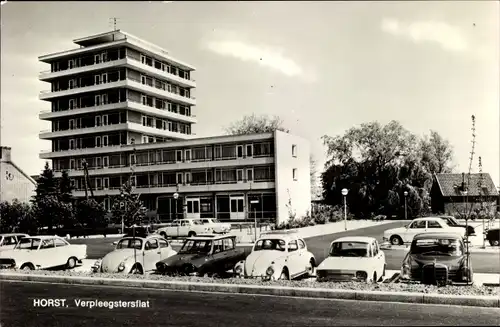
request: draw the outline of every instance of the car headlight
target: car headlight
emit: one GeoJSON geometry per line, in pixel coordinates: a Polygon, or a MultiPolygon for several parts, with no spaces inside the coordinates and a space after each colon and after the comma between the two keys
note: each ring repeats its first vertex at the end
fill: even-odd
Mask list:
{"type": "Polygon", "coordinates": [[[271,266],[267,268],[266,273],[267,276],[270,276],[274,275],[274,271],[273,266],[272,268],[271,266]]]}
{"type": "Polygon", "coordinates": [[[121,262],[118,267],[118,271],[120,272],[124,270],[125,270],[125,263],[123,262],[121,262]]]}
{"type": "Polygon", "coordinates": [[[242,273],[242,269],[241,266],[237,266],[235,269],[235,273],[239,275],[242,273]]]}
{"type": "Polygon", "coordinates": [[[356,277],[357,279],[366,280],[368,276],[367,272],[363,271],[357,271],[356,273],[356,277]]]}

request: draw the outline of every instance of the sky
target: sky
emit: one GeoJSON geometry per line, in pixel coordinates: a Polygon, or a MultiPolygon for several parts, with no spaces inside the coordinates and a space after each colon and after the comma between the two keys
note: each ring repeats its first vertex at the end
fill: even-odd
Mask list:
{"type": "Polygon", "coordinates": [[[340,135],[350,128],[373,120],[384,124],[396,119],[408,130],[420,136],[436,130],[453,145],[456,172],[468,171],[471,146],[471,114],[476,116],[476,151],[471,171],[478,172],[478,156],[482,157],[483,172],[490,173],[496,185],[500,185],[500,133],[499,1],[395,2],[194,2],[5,2],[1,2],[1,145],[12,147],[13,161],[30,175],[38,174],[45,163],[38,157],[41,150],[50,149],[50,142],[37,139],[39,131],[50,128],[50,123],[38,120],[39,111],[50,109],[49,103],[38,99],[39,92],[50,88],[49,84],[38,81],[38,73],[51,68],[37,60],[38,56],[74,48],[73,39],[111,30],[110,17],[118,17],[116,27],[168,50],[172,56],[195,66],[197,106],[192,110],[199,120],[192,130],[200,137],[221,134],[230,123],[252,113],[280,116],[292,132],[309,140],[315,157],[322,168],[326,153],[320,137],[340,135]]]}

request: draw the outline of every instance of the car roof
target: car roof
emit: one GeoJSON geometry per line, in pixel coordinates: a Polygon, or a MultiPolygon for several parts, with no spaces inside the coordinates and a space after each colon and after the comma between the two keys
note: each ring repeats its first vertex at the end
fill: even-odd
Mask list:
{"type": "Polygon", "coordinates": [[[228,238],[236,238],[236,235],[225,235],[207,234],[200,234],[198,235],[189,237],[189,238],[186,239],[193,240],[218,240],[228,238]]]}
{"type": "Polygon", "coordinates": [[[335,242],[361,242],[370,243],[376,240],[376,239],[372,237],[358,236],[348,236],[346,237],[342,237],[333,241],[332,243],[335,242]]]}
{"type": "Polygon", "coordinates": [[[273,238],[287,240],[292,240],[299,239],[301,238],[298,232],[298,231],[293,230],[285,231],[287,230],[283,231],[273,231],[261,233],[259,239],[268,238],[266,239],[273,238]]]}
{"type": "Polygon", "coordinates": [[[423,217],[414,219],[413,221],[432,220],[443,220],[443,218],[430,216],[428,217],[423,217]]]}
{"type": "Polygon", "coordinates": [[[462,237],[455,233],[443,232],[428,232],[424,233],[420,233],[416,235],[415,236],[413,240],[416,240],[429,238],[433,237],[438,238],[451,238],[462,239],[462,237]]]}
{"type": "Polygon", "coordinates": [[[64,241],[64,238],[56,235],[36,235],[34,236],[30,236],[24,237],[28,239],[30,238],[41,239],[41,240],[57,238],[58,239],[63,239],[64,241]]]}

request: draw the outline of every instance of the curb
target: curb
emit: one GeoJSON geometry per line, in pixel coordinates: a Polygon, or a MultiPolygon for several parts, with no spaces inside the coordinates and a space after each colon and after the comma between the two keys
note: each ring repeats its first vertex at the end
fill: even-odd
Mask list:
{"type": "Polygon", "coordinates": [[[307,288],[284,287],[278,286],[243,285],[233,284],[202,283],[141,280],[64,276],[53,276],[12,273],[0,273],[0,280],[9,281],[30,281],[52,283],[61,283],[77,285],[93,285],[116,286],[140,288],[151,288],[167,290],[209,292],[219,292],[237,294],[247,294],[315,298],[362,301],[377,301],[424,304],[439,304],[465,306],[500,308],[500,297],[490,296],[472,296],[412,293],[365,291],[307,288]]]}

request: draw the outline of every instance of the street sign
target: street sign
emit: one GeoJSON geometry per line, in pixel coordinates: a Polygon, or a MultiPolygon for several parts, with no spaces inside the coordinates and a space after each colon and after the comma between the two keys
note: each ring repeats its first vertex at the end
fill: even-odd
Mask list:
{"type": "Polygon", "coordinates": [[[259,200],[251,200],[250,202],[251,204],[255,204],[259,203],[259,200]]]}

